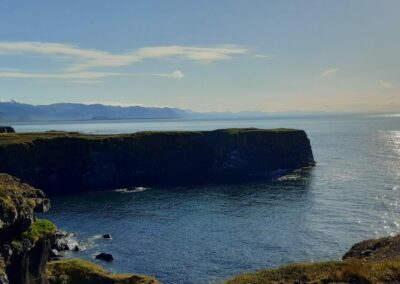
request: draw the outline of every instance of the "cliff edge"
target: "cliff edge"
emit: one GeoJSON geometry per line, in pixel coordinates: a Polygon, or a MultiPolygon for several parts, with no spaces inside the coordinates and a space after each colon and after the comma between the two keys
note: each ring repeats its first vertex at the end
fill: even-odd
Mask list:
{"type": "Polygon", "coordinates": [[[137,186],[172,185],[187,185],[205,183],[223,183],[272,178],[276,172],[289,171],[314,164],[310,142],[303,130],[277,129],[230,129],[210,131],[156,132],[140,132],[132,134],[114,135],[88,135],[77,133],[56,132],[8,134],[0,134],[0,155],[2,159],[0,171],[11,174],[32,185],[42,189],[48,194],[61,194],[91,190],[101,190],[137,186]]]}

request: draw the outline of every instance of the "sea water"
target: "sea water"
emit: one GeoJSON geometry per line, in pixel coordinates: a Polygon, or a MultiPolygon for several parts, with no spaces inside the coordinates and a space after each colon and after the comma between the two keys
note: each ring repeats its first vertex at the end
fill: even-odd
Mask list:
{"type": "Polygon", "coordinates": [[[101,264],[114,272],[131,272],[153,275],[165,283],[217,283],[236,274],[280,265],[297,261],[314,261],[338,259],[356,242],[365,239],[400,233],[400,117],[395,115],[349,115],[341,116],[283,117],[275,118],[224,120],[141,120],[20,124],[14,125],[17,131],[68,130],[95,133],[122,133],[146,130],[206,130],[231,127],[251,127],[270,128],[283,127],[304,129],[310,138],[317,166],[274,181],[247,184],[180,187],[156,187],[130,192],[123,191],[95,192],[52,199],[52,209],[41,217],[54,221],[59,228],[74,233],[83,248],[81,252],[70,252],[66,256],[83,258],[102,263],[93,258],[99,252],[111,253],[115,258],[114,262],[101,264]],[[107,233],[113,235],[111,240],[101,239],[101,235],[107,233]]]}

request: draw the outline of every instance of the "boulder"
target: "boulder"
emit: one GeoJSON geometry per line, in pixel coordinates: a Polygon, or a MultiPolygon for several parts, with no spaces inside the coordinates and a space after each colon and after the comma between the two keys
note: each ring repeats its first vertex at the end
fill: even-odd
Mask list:
{"type": "Polygon", "coordinates": [[[114,259],[112,255],[107,253],[101,253],[95,256],[97,257],[94,258],[101,260],[103,260],[107,262],[112,262],[114,259]]]}

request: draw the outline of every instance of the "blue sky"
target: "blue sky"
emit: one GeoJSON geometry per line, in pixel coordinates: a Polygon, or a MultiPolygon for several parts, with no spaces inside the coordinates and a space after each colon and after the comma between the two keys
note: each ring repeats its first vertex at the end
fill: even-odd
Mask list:
{"type": "Polygon", "coordinates": [[[14,100],[35,104],[45,104],[59,102],[97,102],[125,105],[171,106],[203,111],[237,111],[246,110],[277,111],[400,111],[400,16],[400,0],[346,0],[328,1],[300,0],[284,1],[252,0],[176,1],[128,0],[108,1],[96,0],[40,1],[0,1],[0,100],[14,100]]]}

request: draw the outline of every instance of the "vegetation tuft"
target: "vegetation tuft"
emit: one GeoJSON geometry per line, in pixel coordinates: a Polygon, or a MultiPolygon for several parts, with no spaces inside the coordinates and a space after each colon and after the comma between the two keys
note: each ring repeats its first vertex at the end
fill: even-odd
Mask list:
{"type": "Polygon", "coordinates": [[[101,266],[95,264],[84,260],[76,259],[68,259],[48,263],[47,268],[48,279],[50,284],[92,284],[96,283],[111,284],[159,284],[159,282],[152,277],[132,274],[112,274],[103,269],[101,266]]]}

